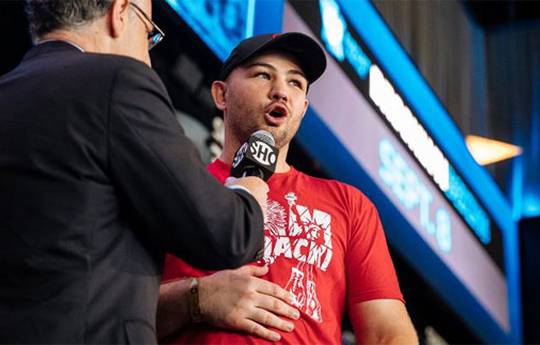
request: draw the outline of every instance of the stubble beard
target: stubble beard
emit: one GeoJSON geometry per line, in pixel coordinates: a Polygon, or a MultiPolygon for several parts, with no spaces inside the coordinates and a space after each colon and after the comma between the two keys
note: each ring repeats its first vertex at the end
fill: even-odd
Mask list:
{"type": "Polygon", "coordinates": [[[255,118],[253,117],[260,113],[253,109],[251,109],[237,116],[230,114],[229,115],[234,117],[231,119],[231,131],[237,140],[239,145],[241,145],[248,140],[253,133],[259,130],[264,130],[269,132],[273,137],[275,142],[274,146],[279,149],[287,145],[292,139],[296,133],[299,127],[299,123],[294,129],[294,124],[289,121],[277,127],[269,125],[265,122],[264,118],[255,118]]]}
{"type": "Polygon", "coordinates": [[[241,126],[236,126],[234,129],[235,136],[240,140],[240,145],[248,140],[251,135],[255,132],[259,130],[264,130],[270,133],[274,139],[275,143],[274,146],[279,149],[280,149],[288,143],[292,137],[288,135],[290,130],[288,127],[273,127],[266,124],[261,124],[253,123],[248,126],[242,128],[241,126]]]}

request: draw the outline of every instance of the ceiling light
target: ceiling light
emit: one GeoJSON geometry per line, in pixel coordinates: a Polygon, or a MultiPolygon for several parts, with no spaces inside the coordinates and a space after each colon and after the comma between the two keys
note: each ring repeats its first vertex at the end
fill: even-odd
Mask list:
{"type": "Polygon", "coordinates": [[[473,135],[468,135],[466,138],[466,144],[470,152],[479,165],[486,165],[514,157],[521,154],[522,148],[518,146],[495,140],[473,135]]]}

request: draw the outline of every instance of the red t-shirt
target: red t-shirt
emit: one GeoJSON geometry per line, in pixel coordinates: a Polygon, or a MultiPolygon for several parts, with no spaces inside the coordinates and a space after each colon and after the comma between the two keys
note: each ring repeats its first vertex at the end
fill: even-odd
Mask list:
{"type": "MultiPolygon", "coordinates": [[[[341,344],[341,326],[347,303],[352,304],[375,299],[396,299],[403,300],[377,211],[368,198],[355,188],[339,182],[311,177],[292,168],[288,173],[275,173],[268,182],[269,187],[267,220],[265,224],[265,250],[264,259],[269,265],[269,273],[263,278],[278,284],[296,296],[296,306],[301,312],[301,318],[294,321],[295,328],[291,333],[280,332],[282,344],[341,344]]],[[[173,342],[177,344],[258,344],[271,343],[256,337],[230,331],[216,329],[206,324],[200,324],[184,329],[173,342]]],[[[203,276],[212,273],[194,268],[176,257],[168,255],[166,260],[163,281],[184,277],[203,276]]],[[[208,166],[208,170],[223,183],[229,175],[230,166],[217,160],[208,166]]]]}

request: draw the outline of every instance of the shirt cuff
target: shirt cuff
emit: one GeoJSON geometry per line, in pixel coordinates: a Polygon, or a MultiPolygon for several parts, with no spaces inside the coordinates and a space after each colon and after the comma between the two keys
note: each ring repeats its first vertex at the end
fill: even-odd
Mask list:
{"type": "Polygon", "coordinates": [[[248,189],[245,187],[238,185],[231,185],[229,186],[225,186],[228,188],[232,190],[242,190],[250,194],[251,196],[252,194],[249,189],[248,189]]]}

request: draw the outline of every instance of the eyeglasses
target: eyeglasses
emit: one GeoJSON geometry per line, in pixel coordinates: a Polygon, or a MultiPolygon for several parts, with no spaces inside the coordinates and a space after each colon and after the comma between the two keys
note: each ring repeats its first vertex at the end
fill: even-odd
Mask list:
{"type": "Polygon", "coordinates": [[[136,12],[150,23],[152,27],[152,30],[148,32],[148,50],[150,50],[162,41],[165,36],[164,32],[159,28],[139,6],[134,3],[130,2],[129,4],[132,5],[136,12]]]}

